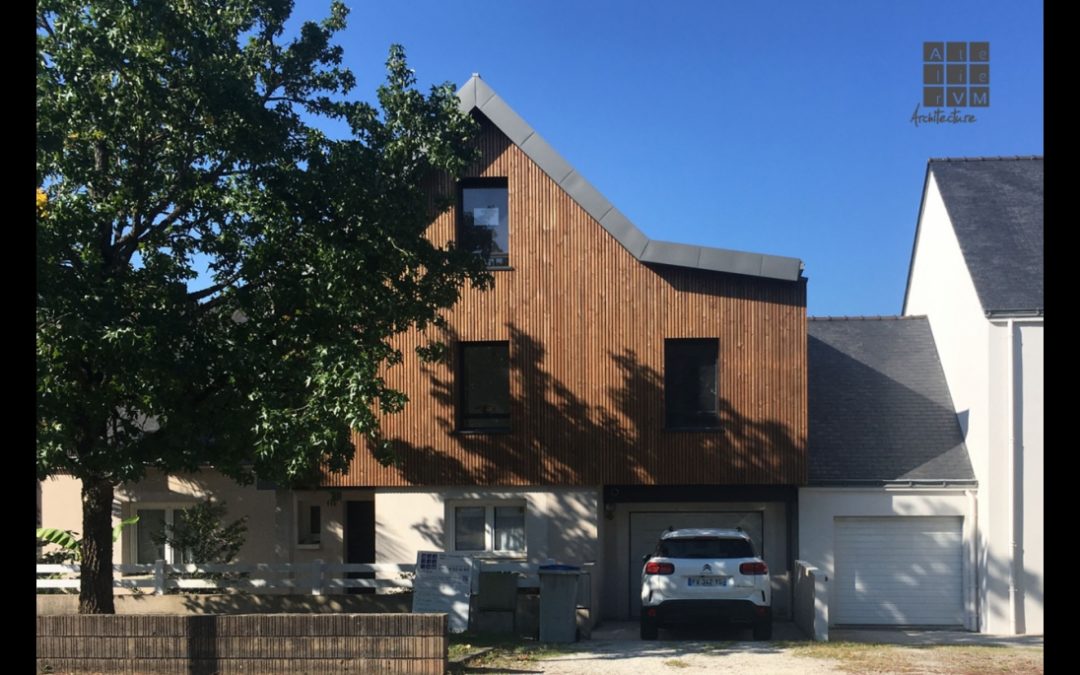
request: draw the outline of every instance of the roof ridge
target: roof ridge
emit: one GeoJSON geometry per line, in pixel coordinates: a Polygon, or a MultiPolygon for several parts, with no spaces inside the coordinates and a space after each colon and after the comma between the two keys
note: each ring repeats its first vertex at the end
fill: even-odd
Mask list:
{"type": "Polygon", "coordinates": [[[933,157],[928,160],[930,162],[970,162],[993,161],[1020,161],[1043,160],[1044,155],[1014,155],[1012,156],[984,156],[962,157],[933,157]]]}
{"type": "Polygon", "coordinates": [[[457,92],[461,109],[466,112],[479,111],[563,190],[608,233],[640,262],[790,281],[802,280],[803,260],[793,257],[738,251],[730,249],[660,241],[649,238],[558,153],[476,73],[457,92]]]}
{"type": "Polygon", "coordinates": [[[926,319],[926,315],[871,315],[845,316],[808,316],[808,321],[884,321],[899,320],[926,319]]]}

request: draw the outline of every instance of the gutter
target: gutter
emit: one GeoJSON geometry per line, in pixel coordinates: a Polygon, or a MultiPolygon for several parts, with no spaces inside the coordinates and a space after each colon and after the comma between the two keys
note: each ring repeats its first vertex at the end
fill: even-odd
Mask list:
{"type": "Polygon", "coordinates": [[[1023,499],[1022,488],[1023,446],[1016,434],[1017,420],[1016,342],[1015,338],[1016,320],[1010,319],[1005,322],[1008,333],[1008,429],[1009,452],[1008,471],[1009,479],[1010,555],[1009,578],[1010,613],[1010,624],[1013,634],[1025,634],[1023,571],[1023,499]]]}
{"type": "Polygon", "coordinates": [[[984,315],[991,320],[1002,320],[1015,318],[1020,319],[1026,318],[1039,319],[1044,318],[1044,308],[1037,308],[1035,309],[999,309],[985,310],[984,315]]]}

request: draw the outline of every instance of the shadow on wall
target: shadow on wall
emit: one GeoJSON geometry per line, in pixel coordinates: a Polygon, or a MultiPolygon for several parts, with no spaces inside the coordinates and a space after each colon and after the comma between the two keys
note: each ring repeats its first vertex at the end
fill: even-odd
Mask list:
{"type": "MultiPolygon", "coordinates": [[[[780,468],[803,467],[802,442],[793,436],[784,422],[754,419],[739,413],[727,399],[719,399],[719,413],[722,432],[677,434],[663,431],[664,381],[660,372],[642,362],[633,350],[607,353],[621,386],[609,387],[603,400],[587,401],[544,368],[546,350],[539,341],[510,324],[511,418],[516,421],[512,432],[469,435],[454,434],[456,421],[445,415],[455,409],[454,378],[444,378],[445,369],[422,365],[441,415],[436,418],[440,430],[453,437],[461,451],[456,458],[434,447],[415,445],[401,438],[394,439],[403,478],[413,485],[530,484],[594,485],[608,483],[655,483],[776,482],[780,468]],[[727,467],[732,480],[720,481],[701,470],[714,458],[713,466],[727,467]],[[762,480],[745,480],[748,475],[762,480]],[[687,461],[678,461],[681,453],[687,461]]],[[[442,337],[448,344],[456,344],[459,336],[447,329],[442,337]]]]}
{"type": "MultiPolygon", "coordinates": [[[[996,597],[998,601],[990,603],[986,609],[992,620],[1009,625],[1012,619],[1009,597],[1009,583],[1011,571],[1010,560],[1006,557],[998,557],[987,551],[986,555],[985,576],[982,581],[985,589],[996,597]]],[[[1041,578],[1022,569],[1021,580],[1025,599],[1034,603],[1039,607],[1044,607],[1044,591],[1041,578]]],[[[1019,633],[1027,633],[1030,623],[1033,628],[1036,624],[1027,614],[1027,603],[1020,601],[1018,608],[1017,626],[1019,633]]],[[[1038,624],[1042,625],[1042,617],[1038,617],[1038,624]]],[[[1021,556],[1020,564],[1024,561],[1021,556]]],[[[986,630],[985,625],[982,630],[986,630]]]]}

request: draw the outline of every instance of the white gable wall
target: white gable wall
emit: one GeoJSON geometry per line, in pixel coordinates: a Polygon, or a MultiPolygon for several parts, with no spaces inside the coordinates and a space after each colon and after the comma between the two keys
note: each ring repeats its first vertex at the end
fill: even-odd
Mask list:
{"type": "Polygon", "coordinates": [[[931,172],[927,180],[904,310],[905,315],[927,315],[979,486],[977,517],[979,533],[979,600],[980,630],[992,633],[1042,633],[1042,534],[1043,530],[1042,445],[1042,319],[1017,323],[987,320],[934,177],[931,172]],[[1014,430],[1017,443],[1023,443],[1021,470],[1015,477],[1011,470],[1014,430]],[[1012,570],[1014,543],[1024,549],[1022,569],[1012,570]],[[1020,587],[1019,608],[1012,605],[1016,587],[1020,587]],[[1014,477],[1021,488],[1015,501],[1012,488],[1014,477]],[[1012,513],[1020,513],[1020,524],[1014,529],[1012,513]],[[1011,377],[1016,377],[1017,389],[1013,394],[1011,377]]]}

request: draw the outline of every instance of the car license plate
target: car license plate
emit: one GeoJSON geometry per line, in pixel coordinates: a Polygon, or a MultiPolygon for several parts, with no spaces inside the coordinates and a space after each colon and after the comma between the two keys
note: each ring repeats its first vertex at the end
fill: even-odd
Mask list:
{"type": "Polygon", "coordinates": [[[697,586],[703,587],[710,586],[727,586],[731,577],[725,576],[693,576],[688,578],[688,586],[694,587],[697,586]]]}

